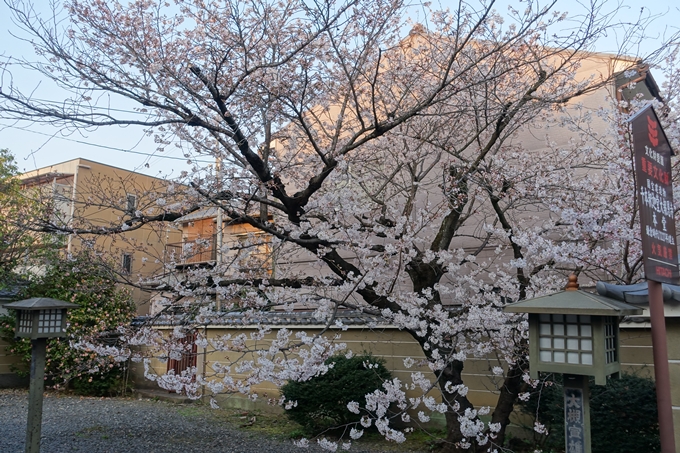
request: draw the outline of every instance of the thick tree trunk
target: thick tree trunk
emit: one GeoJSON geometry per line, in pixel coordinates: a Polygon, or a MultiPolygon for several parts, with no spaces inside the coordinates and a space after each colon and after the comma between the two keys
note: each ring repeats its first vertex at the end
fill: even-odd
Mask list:
{"type": "MultiPolygon", "coordinates": [[[[477,446],[475,438],[466,438],[463,434],[459,418],[460,414],[464,414],[466,409],[474,409],[473,405],[466,396],[462,396],[457,392],[449,392],[446,385],[449,381],[453,387],[464,383],[462,377],[464,363],[460,361],[453,361],[445,368],[436,374],[441,393],[449,408],[445,415],[447,436],[440,444],[440,453],[457,453],[490,452],[503,445],[510,420],[518,395],[528,387],[523,378],[523,370],[527,364],[523,361],[518,362],[509,368],[502,385],[497,403],[492,414],[491,423],[500,425],[500,429],[491,441],[482,446],[477,446]],[[468,443],[472,446],[464,447],[468,443]],[[458,408],[454,412],[452,408],[458,408]]],[[[519,347],[526,347],[525,343],[519,347]]],[[[486,433],[491,434],[487,428],[486,433]]]]}
{"type": "Polygon", "coordinates": [[[499,423],[501,427],[494,440],[494,444],[502,445],[505,439],[506,429],[510,422],[510,416],[512,413],[518,396],[521,392],[526,391],[527,385],[523,378],[523,367],[524,363],[517,363],[510,367],[506,375],[496,406],[492,415],[492,423],[499,423]]]}
{"type": "Polygon", "coordinates": [[[447,435],[445,441],[442,443],[440,451],[446,453],[467,453],[475,450],[462,448],[461,443],[464,439],[458,415],[464,413],[466,409],[474,409],[472,403],[468,400],[466,396],[461,396],[458,392],[451,393],[446,390],[446,383],[449,382],[455,386],[463,383],[462,376],[463,362],[458,361],[454,361],[441,371],[437,373],[438,381],[442,396],[449,406],[449,410],[445,415],[447,435]],[[450,409],[454,407],[458,407],[457,413],[450,409]]]}
{"type": "Polygon", "coordinates": [[[463,439],[458,418],[458,414],[451,412],[447,412],[445,415],[446,422],[447,436],[445,440],[441,445],[441,449],[437,451],[441,453],[470,453],[474,451],[472,448],[466,449],[460,447],[460,443],[463,439]]]}

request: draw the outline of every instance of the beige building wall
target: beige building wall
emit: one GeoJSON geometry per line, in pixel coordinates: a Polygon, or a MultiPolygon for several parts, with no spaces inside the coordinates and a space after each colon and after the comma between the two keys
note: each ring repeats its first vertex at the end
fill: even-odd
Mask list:
{"type": "MultiPolygon", "coordinates": [[[[337,342],[347,343],[347,349],[357,354],[368,352],[385,360],[386,367],[403,383],[411,383],[411,372],[420,371],[434,383],[434,376],[427,367],[414,366],[408,370],[404,365],[404,358],[410,357],[416,360],[424,357],[419,346],[408,333],[389,326],[374,328],[350,326],[346,332],[332,330],[325,333],[328,338],[339,332],[340,336],[337,342]]],[[[654,373],[650,330],[647,324],[633,324],[631,328],[625,325],[620,331],[621,361],[623,372],[654,379],[654,373]]],[[[493,358],[472,358],[465,361],[464,382],[469,388],[468,397],[476,407],[495,406],[503,379],[492,374],[493,367],[507,365],[493,358]]],[[[667,325],[676,439],[680,438],[680,318],[667,318],[667,325]]],[[[255,402],[242,395],[223,395],[217,398],[219,404],[231,407],[283,412],[279,406],[269,404],[268,399],[278,399],[280,395],[278,388],[270,382],[265,382],[252,387],[259,397],[255,402]]],[[[218,378],[209,365],[215,361],[225,364],[237,359],[252,360],[254,356],[241,357],[240,353],[213,352],[209,346],[206,350],[198,348],[197,357],[197,374],[203,374],[205,369],[208,378],[218,378]]],[[[249,337],[257,330],[251,326],[237,327],[210,326],[197,329],[200,333],[212,339],[230,334],[234,336],[242,333],[249,337]]],[[[133,382],[136,388],[154,388],[156,384],[144,378],[144,366],[140,363],[132,363],[133,382]]],[[[516,428],[525,427],[531,430],[531,419],[517,410],[512,418],[516,428]]],[[[292,339],[298,331],[305,331],[308,335],[319,334],[322,326],[284,326],[293,332],[292,339]]],[[[249,341],[248,345],[266,349],[278,331],[274,329],[272,333],[259,342],[249,341]]],[[[159,374],[165,374],[168,363],[154,358],[151,364],[154,371],[159,374]]],[[[443,416],[434,416],[431,423],[435,426],[445,426],[443,416]]],[[[407,390],[407,397],[422,396],[422,390],[407,390]]],[[[245,378],[245,375],[232,374],[233,379],[245,378]]],[[[438,391],[433,391],[432,396],[438,397],[438,391]]]]}
{"type": "MultiPolygon", "coordinates": [[[[622,368],[627,372],[654,379],[654,365],[650,325],[645,323],[630,328],[622,329],[620,339],[622,368]]],[[[680,317],[668,317],[668,306],[666,321],[668,355],[671,387],[671,397],[676,445],[680,445],[680,317]]]]}
{"type": "MultiPolygon", "coordinates": [[[[167,191],[168,182],[161,179],[83,159],[76,159],[25,173],[21,177],[25,190],[34,190],[42,196],[44,202],[54,203],[53,221],[58,224],[77,229],[94,230],[101,228],[119,227],[139,211],[147,215],[157,215],[163,211],[157,200],[175,197],[167,191]]],[[[83,234],[65,234],[62,240],[65,253],[75,253],[87,246],[92,248],[104,257],[118,273],[120,280],[127,282],[132,290],[139,314],[148,313],[150,293],[139,288],[141,282],[162,270],[167,243],[180,242],[180,232],[170,222],[159,222],[117,234],[105,235],[83,234]]]]}
{"type": "MultiPolygon", "coordinates": [[[[611,101],[617,98],[617,92],[612,75],[636,65],[637,61],[603,53],[582,53],[580,57],[580,65],[575,75],[575,81],[584,81],[590,79],[595,83],[602,82],[601,86],[567,103],[566,107],[570,115],[578,119],[580,112],[595,113],[601,108],[614,107],[611,101]]],[[[509,253],[498,256],[495,252],[496,244],[486,245],[486,236],[480,226],[484,224],[494,224],[497,215],[488,201],[480,197],[475,200],[474,216],[464,223],[452,241],[451,249],[461,248],[471,252],[484,247],[477,260],[493,259],[498,264],[506,263],[513,258],[509,253]]],[[[528,123],[520,128],[504,143],[509,146],[520,146],[539,160],[555,154],[554,149],[570,147],[570,143],[577,134],[567,126],[552,125],[549,129],[541,122],[534,125],[528,123]]],[[[313,270],[311,265],[318,261],[317,257],[304,251],[296,250],[283,255],[283,259],[277,259],[276,268],[284,275],[287,270],[292,274],[305,271],[311,275],[330,274],[327,269],[318,267],[313,270]]],[[[442,180],[441,172],[433,171],[423,180],[419,182],[421,196],[416,200],[416,208],[411,215],[416,218],[418,209],[427,209],[427,205],[440,206],[443,211],[447,209],[440,187],[442,180]]],[[[519,226],[524,222],[535,226],[556,215],[537,199],[534,204],[512,211],[512,221],[519,226]]],[[[606,137],[610,126],[605,118],[593,113],[586,125],[597,133],[606,137]]],[[[340,106],[332,106],[323,115],[332,124],[340,113],[340,106]]],[[[421,235],[434,237],[438,225],[423,225],[421,235]]],[[[592,172],[592,168],[574,168],[576,177],[583,177],[592,172]]],[[[407,292],[413,287],[408,279],[402,279],[398,286],[407,292]]],[[[646,98],[652,98],[651,90],[642,90],[646,83],[639,82],[637,91],[644,92],[646,98]]],[[[443,304],[459,304],[460,302],[444,297],[443,304]]],[[[441,282],[446,283],[452,280],[449,275],[444,275],[441,282]]],[[[282,176],[287,185],[295,182],[285,178],[285,171],[282,176]]],[[[291,185],[290,192],[303,188],[291,185]]],[[[554,233],[550,238],[560,240],[558,233],[554,233]]],[[[357,197],[364,192],[357,185],[357,197]]],[[[285,147],[285,143],[276,143],[276,147],[285,147]]],[[[407,39],[417,39],[417,35],[412,35],[407,39]]],[[[346,184],[357,184],[350,179],[346,184]]],[[[430,159],[439,159],[434,153],[430,159]]],[[[433,162],[425,162],[424,168],[433,162]]],[[[274,222],[279,214],[274,210],[275,215],[274,222]]]]}
{"type": "MultiPolygon", "coordinates": [[[[347,343],[347,349],[359,354],[366,352],[385,360],[385,366],[403,383],[411,383],[411,372],[420,371],[434,381],[434,376],[427,367],[415,365],[407,370],[402,359],[407,357],[424,358],[420,347],[407,333],[391,327],[380,328],[372,330],[367,327],[349,327],[347,331],[332,330],[324,335],[332,338],[337,332],[340,336],[336,343],[347,343]]],[[[259,395],[255,402],[242,395],[222,395],[217,398],[218,402],[231,406],[249,408],[255,408],[268,411],[282,411],[280,407],[268,404],[268,399],[279,399],[280,393],[276,385],[269,381],[253,386],[253,391],[259,395]]],[[[207,378],[219,378],[211,367],[211,363],[229,364],[233,360],[255,360],[254,354],[248,354],[244,357],[239,352],[216,352],[209,345],[206,349],[198,348],[196,364],[198,374],[206,373],[207,378]]],[[[257,332],[256,328],[247,325],[242,328],[219,326],[209,326],[196,330],[210,339],[215,339],[225,335],[235,335],[244,334],[250,338],[251,333],[257,332]]],[[[144,367],[142,363],[132,363],[131,368],[135,388],[153,388],[156,384],[144,378],[144,367]]],[[[297,332],[303,331],[310,335],[319,334],[324,327],[320,325],[284,326],[292,332],[291,338],[295,338],[297,332]]],[[[247,343],[249,347],[268,348],[272,340],[276,338],[277,328],[265,338],[257,342],[249,340],[247,343]]],[[[152,359],[151,365],[155,373],[164,374],[167,369],[167,360],[152,359]]],[[[408,390],[407,395],[412,398],[423,394],[421,390],[408,390]]],[[[474,404],[482,405],[490,399],[482,394],[474,404]]],[[[229,373],[236,380],[246,378],[245,374],[229,373]]],[[[438,392],[434,391],[431,396],[436,396],[438,392]]],[[[439,422],[443,424],[443,417],[439,422]]]]}
{"type": "MultiPolygon", "coordinates": [[[[332,337],[337,333],[341,337],[335,342],[344,344],[355,354],[366,352],[385,360],[385,365],[392,374],[404,384],[412,384],[411,372],[420,371],[434,384],[435,376],[424,363],[418,364],[418,360],[425,358],[420,347],[409,334],[391,326],[379,327],[375,329],[351,325],[346,331],[332,329],[324,334],[328,337],[332,337]],[[417,364],[407,369],[403,360],[408,357],[415,359],[417,364]]],[[[497,360],[485,358],[466,360],[464,382],[469,388],[468,398],[476,407],[495,406],[502,378],[492,375],[492,367],[504,365],[497,360]]],[[[218,396],[218,402],[227,406],[270,411],[283,411],[279,406],[269,404],[268,399],[278,399],[280,395],[279,389],[270,381],[253,386],[253,391],[258,394],[257,400],[253,401],[240,394],[218,396]]],[[[206,373],[207,378],[221,378],[211,369],[211,363],[229,364],[233,360],[251,360],[255,358],[253,354],[242,357],[240,353],[214,352],[210,346],[206,349],[198,348],[196,364],[198,374],[206,373]]],[[[233,336],[244,334],[250,338],[250,334],[257,330],[249,325],[242,328],[219,326],[210,326],[197,330],[211,340],[229,334],[233,336]]],[[[135,388],[153,388],[156,384],[144,378],[144,368],[142,363],[132,363],[132,372],[135,388]]],[[[303,331],[310,335],[319,334],[323,328],[319,326],[284,326],[292,332],[291,338],[295,338],[297,332],[303,331]]],[[[249,347],[267,348],[277,333],[276,329],[260,342],[248,341],[249,347]]],[[[167,369],[167,361],[155,359],[150,363],[156,374],[164,374],[167,369]]],[[[431,423],[436,426],[445,426],[444,415],[433,414],[431,423]]],[[[406,390],[407,398],[422,396],[422,389],[406,390]]],[[[238,373],[230,373],[235,380],[247,378],[238,373]]],[[[438,399],[439,392],[435,389],[428,394],[438,399]]]]}

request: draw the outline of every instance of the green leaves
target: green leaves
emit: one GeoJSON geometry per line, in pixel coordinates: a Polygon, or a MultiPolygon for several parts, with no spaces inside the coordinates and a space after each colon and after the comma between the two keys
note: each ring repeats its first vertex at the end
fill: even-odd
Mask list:
{"type": "Polygon", "coordinates": [[[282,387],[282,393],[287,401],[296,401],[297,405],[286,412],[289,417],[300,424],[311,434],[316,434],[326,428],[358,423],[363,413],[355,414],[348,410],[347,404],[351,402],[358,402],[360,409],[366,406],[365,396],[382,387],[382,383],[390,378],[390,373],[384,365],[384,360],[365,354],[347,358],[343,356],[335,356],[330,358],[324,363],[330,367],[326,373],[304,382],[297,382],[291,381],[282,387]]]}
{"type": "MultiPolygon", "coordinates": [[[[74,259],[53,261],[42,276],[35,277],[22,297],[49,297],[78,304],[81,307],[69,311],[69,324],[66,338],[48,340],[47,350],[46,376],[50,384],[57,388],[69,387],[81,394],[100,396],[114,394],[120,390],[125,369],[123,364],[116,362],[110,357],[101,357],[92,351],[73,347],[72,343],[87,341],[112,332],[120,325],[127,325],[134,315],[135,309],[128,290],[117,287],[114,279],[105,265],[89,254],[84,253],[74,259]]],[[[0,322],[0,335],[10,343],[10,352],[21,356],[27,366],[30,361],[30,342],[26,339],[14,341],[13,317],[4,317],[0,322]]]]}
{"type": "MultiPolygon", "coordinates": [[[[650,379],[632,375],[623,374],[620,379],[609,379],[606,386],[596,386],[591,384],[590,395],[592,446],[593,453],[604,453],[615,452],[619,453],[656,452],[660,451],[655,389],[654,382],[650,379]]],[[[526,403],[522,403],[524,411],[536,415],[539,421],[547,426],[550,434],[545,441],[545,447],[552,447],[559,450],[564,447],[564,421],[563,388],[560,379],[552,385],[544,385],[541,391],[535,395],[526,403]]]]}
{"type": "Polygon", "coordinates": [[[42,209],[36,201],[28,199],[21,189],[21,183],[18,177],[19,172],[12,154],[7,149],[0,149],[0,288],[13,286],[18,278],[14,273],[17,267],[30,251],[35,259],[40,257],[39,250],[46,248],[40,246],[42,238],[26,227],[41,214],[42,209]]]}

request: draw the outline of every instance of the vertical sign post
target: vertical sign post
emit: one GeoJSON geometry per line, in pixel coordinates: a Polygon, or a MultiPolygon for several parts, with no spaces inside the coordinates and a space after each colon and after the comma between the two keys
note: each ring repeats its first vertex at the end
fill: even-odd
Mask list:
{"type": "Polygon", "coordinates": [[[590,421],[589,398],[589,384],[587,376],[579,375],[563,374],[564,392],[565,432],[565,441],[566,453],[591,453],[590,421]]]}
{"type": "Polygon", "coordinates": [[[654,364],[662,453],[676,453],[673,425],[665,320],[661,283],[678,284],[680,273],[678,265],[670,158],[672,154],[672,150],[651,104],[630,119],[635,159],[635,175],[639,207],[644,266],[648,285],[654,364]]]}

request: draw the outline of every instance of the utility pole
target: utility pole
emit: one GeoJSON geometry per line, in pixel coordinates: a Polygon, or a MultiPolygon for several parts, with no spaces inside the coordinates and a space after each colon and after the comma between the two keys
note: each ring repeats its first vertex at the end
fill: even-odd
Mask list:
{"type": "MultiPolygon", "coordinates": [[[[216,268],[220,270],[223,259],[222,253],[223,237],[223,217],[222,204],[221,200],[216,200],[218,204],[216,218],[216,231],[214,248],[215,247],[216,268]]],[[[216,159],[216,163],[215,167],[216,171],[215,173],[217,194],[222,191],[222,160],[220,155],[216,159]]],[[[219,292],[216,288],[215,301],[215,307],[218,312],[221,308],[221,301],[219,296],[219,292]]]]}

